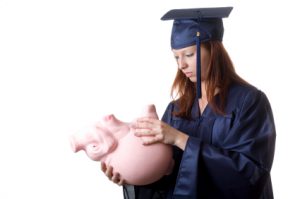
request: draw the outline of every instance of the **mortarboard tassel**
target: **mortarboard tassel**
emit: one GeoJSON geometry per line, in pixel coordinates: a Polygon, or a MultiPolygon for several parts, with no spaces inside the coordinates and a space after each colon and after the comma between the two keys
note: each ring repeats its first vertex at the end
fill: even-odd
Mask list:
{"type": "Polygon", "coordinates": [[[200,99],[201,99],[202,95],[201,86],[201,52],[200,52],[201,50],[200,45],[201,47],[200,36],[200,32],[197,32],[196,46],[197,50],[197,55],[196,59],[197,63],[197,70],[196,68],[197,76],[197,84],[196,82],[197,88],[196,87],[197,92],[197,98],[200,99]]]}

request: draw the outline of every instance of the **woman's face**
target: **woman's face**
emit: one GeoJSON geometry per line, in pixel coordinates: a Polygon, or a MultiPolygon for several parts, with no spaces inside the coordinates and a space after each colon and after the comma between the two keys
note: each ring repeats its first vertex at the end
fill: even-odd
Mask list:
{"type": "MultiPolygon", "coordinates": [[[[195,45],[180,49],[173,49],[174,56],[178,65],[179,70],[181,70],[192,82],[196,82],[197,80],[196,64],[196,60],[197,54],[196,56],[197,50],[196,45],[195,45]]],[[[206,48],[201,45],[201,81],[205,81],[206,79],[208,68],[210,61],[210,53],[206,48]]]]}

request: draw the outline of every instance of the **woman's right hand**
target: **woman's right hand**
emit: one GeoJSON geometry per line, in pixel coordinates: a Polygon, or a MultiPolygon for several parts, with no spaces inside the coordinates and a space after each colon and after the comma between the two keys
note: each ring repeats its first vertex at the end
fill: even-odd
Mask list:
{"type": "Polygon", "coordinates": [[[123,180],[119,173],[114,173],[113,171],[113,167],[109,166],[108,166],[103,162],[101,162],[101,169],[108,178],[110,180],[120,186],[123,185],[124,185],[124,178],[123,180]]]}

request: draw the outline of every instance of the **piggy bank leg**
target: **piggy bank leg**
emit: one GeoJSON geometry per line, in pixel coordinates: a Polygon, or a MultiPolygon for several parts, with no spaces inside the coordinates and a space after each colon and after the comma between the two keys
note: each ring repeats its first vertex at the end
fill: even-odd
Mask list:
{"type": "Polygon", "coordinates": [[[157,119],[159,118],[156,111],[155,105],[151,104],[151,105],[146,106],[143,111],[141,115],[143,117],[148,117],[157,119]]]}

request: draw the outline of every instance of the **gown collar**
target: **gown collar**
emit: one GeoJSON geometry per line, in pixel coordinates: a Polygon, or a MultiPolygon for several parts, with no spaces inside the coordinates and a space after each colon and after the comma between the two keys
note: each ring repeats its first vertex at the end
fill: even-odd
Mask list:
{"type": "MultiPolygon", "coordinates": [[[[198,101],[199,99],[196,97],[195,97],[191,111],[191,117],[193,120],[205,117],[211,117],[216,116],[216,114],[212,109],[212,108],[209,103],[206,106],[202,113],[203,114],[201,114],[198,101]]],[[[217,94],[213,97],[216,98],[218,104],[218,100],[219,94],[217,94]]]]}

